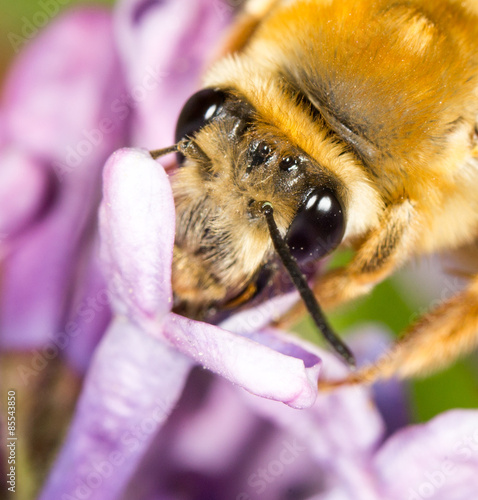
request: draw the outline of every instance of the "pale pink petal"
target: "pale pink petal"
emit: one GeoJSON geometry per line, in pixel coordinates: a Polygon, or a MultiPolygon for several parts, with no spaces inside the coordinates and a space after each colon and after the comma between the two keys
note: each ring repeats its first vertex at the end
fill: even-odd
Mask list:
{"type": "Polygon", "coordinates": [[[91,155],[94,148],[108,152],[117,144],[117,134],[123,135],[125,125],[113,105],[123,90],[124,86],[112,34],[111,15],[108,11],[97,8],[85,8],[68,12],[57,18],[31,42],[17,60],[5,83],[4,100],[6,134],[9,140],[30,153],[58,162],[58,169],[75,169],[82,159],[91,155]]]}
{"type": "Polygon", "coordinates": [[[224,29],[229,23],[233,8],[221,0],[182,0],[166,1],[144,0],[122,0],[116,11],[116,34],[127,72],[129,84],[129,97],[134,110],[133,123],[133,144],[152,149],[156,149],[172,144],[177,118],[184,103],[200,86],[200,78],[212,54],[218,50],[224,29]]]}
{"type": "Polygon", "coordinates": [[[281,401],[294,408],[304,408],[312,405],[317,395],[317,383],[321,360],[300,349],[292,349],[286,342],[283,346],[288,355],[281,354],[277,349],[277,342],[274,338],[274,349],[206,323],[197,322],[171,313],[165,318],[161,327],[152,322],[144,323],[144,327],[151,335],[164,339],[178,350],[192,358],[203,366],[237,384],[254,394],[270,399],[281,401]]]}
{"type": "Polygon", "coordinates": [[[2,265],[2,299],[0,315],[1,343],[6,347],[32,349],[61,333],[75,284],[74,279],[83,246],[95,231],[96,213],[100,195],[100,172],[106,158],[124,140],[127,123],[117,120],[111,105],[123,86],[111,34],[111,19],[107,11],[90,9],[72,11],[60,17],[30,43],[15,65],[6,82],[4,120],[5,131],[4,140],[13,148],[19,148],[29,161],[48,172],[46,208],[36,220],[17,237],[2,265]]]}
{"type": "Polygon", "coordinates": [[[116,500],[135,471],[158,430],[164,424],[181,393],[192,363],[188,359],[146,335],[126,320],[116,319],[106,334],[94,356],[77,408],[76,414],[65,443],[40,498],[46,500],[65,498],[87,498],[91,500],[116,500]]]}
{"type": "Polygon", "coordinates": [[[65,356],[71,366],[82,374],[86,372],[91,360],[92,355],[97,345],[112,319],[110,293],[103,275],[103,266],[99,256],[99,245],[97,234],[95,239],[83,248],[82,257],[75,280],[76,285],[65,326],[65,334],[73,329],[74,335],[69,335],[70,340],[65,349],[65,356]]]}
{"type": "Polygon", "coordinates": [[[252,308],[248,308],[233,315],[221,322],[219,326],[229,331],[243,335],[248,335],[259,331],[285,314],[291,307],[297,303],[299,293],[295,291],[284,295],[277,296],[267,301],[252,308]]]}
{"type": "Polygon", "coordinates": [[[171,266],[174,236],[175,218],[174,203],[168,178],[161,165],[150,158],[148,151],[128,149],[123,149],[113,154],[104,169],[104,195],[100,212],[100,219],[103,255],[107,268],[110,287],[113,291],[116,298],[115,305],[117,312],[128,312],[131,317],[137,318],[143,316],[160,317],[168,312],[172,307],[171,266]]]}
{"type": "Polygon", "coordinates": [[[440,415],[427,423],[406,428],[393,435],[379,451],[374,461],[377,474],[384,492],[390,500],[470,500],[475,498],[478,490],[478,410],[453,410],[440,415]]]}

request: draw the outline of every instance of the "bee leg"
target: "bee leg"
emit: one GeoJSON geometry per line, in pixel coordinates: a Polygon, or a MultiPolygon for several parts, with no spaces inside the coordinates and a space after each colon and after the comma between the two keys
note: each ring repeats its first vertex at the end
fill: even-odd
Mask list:
{"type": "Polygon", "coordinates": [[[341,268],[332,270],[319,277],[314,286],[314,292],[323,308],[328,309],[346,302],[371,291],[376,284],[382,281],[395,271],[409,256],[409,250],[412,237],[412,228],[411,221],[413,214],[413,209],[409,200],[390,206],[385,212],[382,218],[382,223],[369,234],[356,252],[349,264],[341,268]]]}
{"type": "Polygon", "coordinates": [[[346,384],[371,383],[377,380],[394,376],[405,378],[426,374],[447,366],[460,356],[469,352],[478,346],[478,276],[475,276],[471,284],[462,292],[458,294],[425,315],[414,324],[408,330],[389,352],[384,355],[374,364],[361,369],[343,380],[335,381],[325,381],[320,383],[321,387],[330,388],[346,384]]]}
{"type": "MultiPolygon", "coordinates": [[[[391,205],[384,213],[381,224],[370,233],[356,252],[350,263],[343,267],[329,271],[318,277],[313,286],[313,290],[322,308],[329,309],[367,293],[379,282],[387,277],[404,261],[409,257],[409,249],[412,238],[412,227],[410,223],[413,213],[413,209],[409,201],[405,201],[398,204],[391,205]]],[[[305,309],[302,303],[299,303],[275,323],[278,328],[286,328],[297,321],[304,313],[305,309]]]]}

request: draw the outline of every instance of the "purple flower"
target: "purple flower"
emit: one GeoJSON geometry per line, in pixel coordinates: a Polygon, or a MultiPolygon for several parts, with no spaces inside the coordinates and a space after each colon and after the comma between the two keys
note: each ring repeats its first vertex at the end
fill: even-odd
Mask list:
{"type": "MultiPolygon", "coordinates": [[[[114,311],[151,336],[167,344],[195,361],[259,395],[283,401],[295,407],[311,406],[315,398],[319,359],[294,345],[273,339],[274,350],[258,343],[242,335],[237,335],[209,324],[195,321],[170,312],[172,306],[171,267],[175,227],[174,204],[168,177],[159,164],[152,160],[147,152],[136,150],[123,150],[115,153],[106,166],[104,174],[104,194],[100,215],[100,222],[104,258],[113,296],[112,300],[114,311]],[[287,352],[286,356],[277,353],[282,351],[287,352]]],[[[262,341],[265,345],[269,339],[265,335],[262,341]]],[[[270,315],[273,305],[269,304],[270,315]]],[[[269,316],[263,320],[268,323],[269,316]]]]}
{"type": "MultiPolygon", "coordinates": [[[[77,305],[85,296],[96,295],[105,285],[95,266],[95,221],[100,192],[101,168],[109,154],[123,143],[126,133],[126,124],[116,121],[108,99],[116,99],[124,89],[123,82],[116,77],[120,71],[119,61],[114,52],[111,17],[105,10],[83,10],[62,17],[32,43],[17,61],[6,82],[4,94],[4,139],[0,149],[2,185],[0,200],[2,207],[2,298],[0,306],[1,349],[33,349],[57,342],[60,335],[67,335],[69,345],[65,350],[66,354],[75,352],[76,346],[85,351],[83,340],[97,339],[109,318],[108,307],[96,312],[92,320],[78,312],[77,305]],[[111,125],[108,135],[99,131],[99,123],[111,125]]],[[[78,359],[78,366],[86,365],[86,359],[78,359]]]]}
{"type": "MultiPolygon", "coordinates": [[[[143,149],[121,149],[105,160],[119,146],[155,148],[171,144],[175,119],[184,100],[197,88],[202,69],[220,48],[215,45],[234,10],[220,0],[125,0],[119,3],[114,14],[98,9],[77,10],[62,17],[28,46],[6,81],[0,135],[0,176],[2,285],[0,307],[0,347],[4,352],[34,350],[48,363],[47,353],[62,357],[86,377],[67,436],[40,495],[40,499],[232,499],[264,498],[373,499],[472,498],[476,486],[478,412],[451,412],[421,426],[403,428],[384,442],[385,425],[367,389],[352,387],[325,394],[316,394],[319,371],[329,377],[342,377],[345,370],[334,357],[284,333],[268,328],[269,322],[297,300],[294,293],[233,316],[217,327],[172,313],[171,264],[174,233],[174,206],[167,174],[143,149]],[[103,168],[103,191],[98,235],[98,209],[103,168]]],[[[403,395],[396,386],[387,385],[376,398],[381,408],[394,408],[398,418],[387,417],[388,431],[403,426],[403,395]]],[[[34,365],[16,367],[19,377],[27,384],[41,372],[34,365]]]]}
{"type": "Polygon", "coordinates": [[[151,159],[146,151],[123,150],[115,153],[106,166],[104,176],[104,195],[100,215],[103,254],[109,279],[115,317],[95,355],[69,436],[43,498],[54,498],[62,493],[73,495],[77,486],[92,478],[98,465],[113,456],[123,457],[122,463],[91,492],[89,498],[117,498],[148,447],[156,429],[160,427],[178,400],[189,372],[195,362],[225,377],[256,395],[283,401],[297,408],[310,406],[315,401],[319,358],[303,349],[276,336],[264,334],[261,339],[263,344],[205,323],[193,321],[170,312],[172,301],[170,274],[174,233],[174,204],[168,178],[161,166],[151,159]],[[132,449],[123,437],[126,430],[134,428],[139,416],[150,419],[150,433],[132,449]],[[270,337],[275,349],[266,347],[270,337]]]}
{"type": "MultiPolygon", "coordinates": [[[[330,377],[340,376],[345,370],[332,357],[298,341],[293,343],[277,331],[248,332],[255,340],[207,324],[189,320],[171,313],[170,267],[174,227],[174,208],[168,180],[160,165],[141,150],[123,150],[114,154],[105,168],[101,226],[103,255],[107,265],[115,318],[96,353],[66,443],[41,498],[111,498],[181,498],[280,498],[287,490],[296,489],[299,498],[402,499],[409,495],[427,495],[432,488],[436,499],[446,499],[458,481],[464,492],[477,486],[472,471],[476,463],[478,412],[449,413],[426,425],[400,431],[382,445],[383,423],[364,389],[351,387],[315,398],[312,381],[316,381],[319,355],[330,377]],[[197,373],[182,398],[185,381],[195,361],[235,383],[235,386],[197,373]],[[402,481],[391,474],[399,463],[402,481]],[[310,407],[301,411],[281,405],[278,400],[295,407],[310,407]],[[192,392],[203,394],[194,405],[192,392]],[[431,452],[418,453],[425,445],[431,452]]],[[[241,317],[241,325],[247,324],[247,318],[241,317]]]]}
{"type": "MultiPolygon", "coordinates": [[[[214,50],[211,46],[228,22],[232,8],[187,0],[172,2],[127,0],[119,3],[114,16],[102,9],[81,9],[62,15],[28,45],[16,62],[5,83],[0,134],[0,203],[2,207],[0,219],[0,257],[2,261],[2,289],[0,305],[0,350],[35,350],[41,366],[49,361],[44,350],[60,352],[80,373],[86,370],[92,353],[111,318],[106,286],[97,257],[96,219],[100,194],[101,170],[108,156],[116,149],[128,143],[153,148],[171,142],[176,118],[184,101],[197,86],[204,59],[214,50]],[[171,16],[181,17],[183,23],[170,23],[171,16]],[[187,52],[194,38],[194,50],[187,52]]],[[[40,373],[34,362],[21,367],[21,382],[29,383],[40,373]]]]}

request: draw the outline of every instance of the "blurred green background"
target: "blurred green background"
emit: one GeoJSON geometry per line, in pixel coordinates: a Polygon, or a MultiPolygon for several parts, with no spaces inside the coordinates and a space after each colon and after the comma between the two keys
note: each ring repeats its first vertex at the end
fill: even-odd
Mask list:
{"type": "MultiPolygon", "coordinates": [[[[452,367],[438,374],[422,380],[414,381],[409,384],[412,418],[416,421],[427,420],[438,413],[450,408],[478,408],[478,371],[476,367],[476,356],[458,362],[452,367]]],[[[378,286],[370,296],[331,316],[332,325],[340,332],[350,330],[365,322],[378,322],[397,335],[404,329],[417,314],[418,310],[422,311],[427,304],[419,300],[411,300],[406,287],[399,285],[397,279],[392,279],[378,286]]],[[[42,18],[37,16],[39,11],[47,12],[45,5],[49,5],[49,0],[0,0],[1,13],[0,20],[0,77],[3,78],[10,62],[16,55],[12,41],[23,35],[26,25],[42,18]]],[[[52,0],[53,4],[58,6],[60,11],[71,8],[73,5],[81,3],[112,5],[114,0],[75,1],[61,0],[52,0]]],[[[300,334],[315,341],[317,335],[309,319],[305,319],[300,326],[300,334]]],[[[48,15],[52,19],[56,16],[48,15]]]]}
{"type": "MultiPolygon", "coordinates": [[[[338,332],[351,331],[363,324],[374,322],[382,325],[396,337],[401,333],[430,306],[430,301],[410,297],[410,289],[414,288],[413,282],[409,282],[404,286],[398,275],[378,285],[369,296],[358,300],[339,311],[332,313],[329,318],[332,324],[338,332]]],[[[453,408],[478,408],[478,372],[476,364],[476,355],[472,355],[457,362],[448,369],[422,379],[418,379],[408,382],[408,391],[410,399],[410,413],[413,421],[426,421],[445,410],[453,408]]],[[[310,332],[311,322],[306,320],[305,328],[310,332]]],[[[411,263],[408,267],[413,269],[415,263],[411,263]]]]}
{"type": "Polygon", "coordinates": [[[58,14],[62,11],[70,8],[76,4],[95,4],[110,5],[114,4],[114,0],[18,0],[13,1],[7,0],[0,0],[0,31],[1,35],[0,42],[0,76],[3,77],[10,61],[15,55],[15,48],[17,44],[11,40],[19,40],[15,37],[23,37],[24,32],[28,33],[32,25],[35,29],[41,25],[44,19],[52,20],[57,15],[49,14],[58,8],[58,14]]]}

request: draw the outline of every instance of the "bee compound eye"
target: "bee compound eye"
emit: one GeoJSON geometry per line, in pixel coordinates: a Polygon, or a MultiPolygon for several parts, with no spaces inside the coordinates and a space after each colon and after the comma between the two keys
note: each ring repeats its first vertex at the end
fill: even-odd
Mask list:
{"type": "Polygon", "coordinates": [[[197,92],[190,97],[183,107],[177,122],[175,136],[175,141],[178,142],[182,139],[188,136],[192,136],[214,118],[218,115],[221,110],[226,97],[225,92],[215,89],[207,88],[197,92]]]}
{"type": "Polygon", "coordinates": [[[288,231],[287,241],[293,255],[301,263],[321,258],[336,248],[342,240],[345,229],[345,220],[343,207],[339,200],[332,190],[325,188],[317,188],[309,194],[305,202],[296,215],[288,231]]]}

